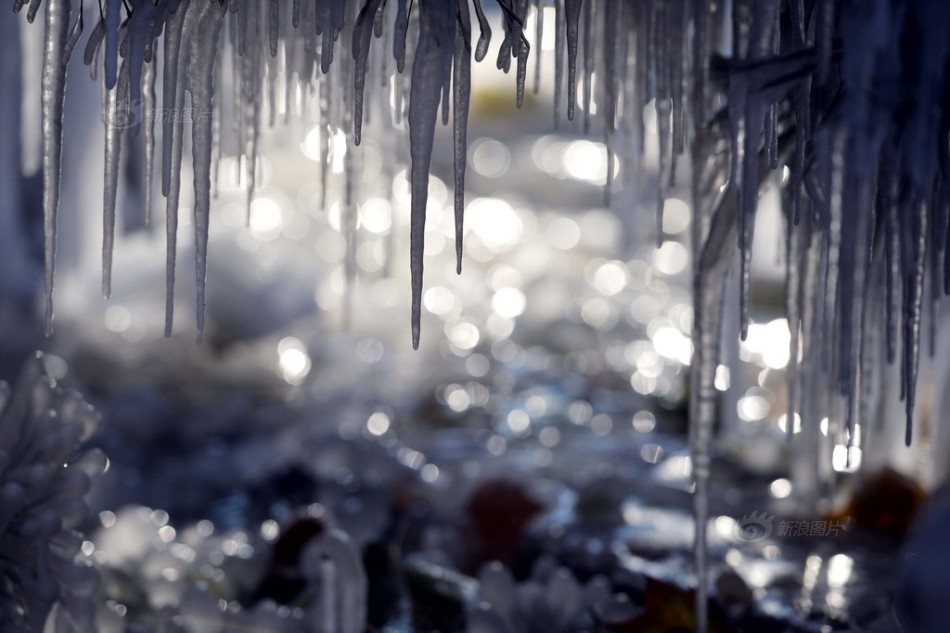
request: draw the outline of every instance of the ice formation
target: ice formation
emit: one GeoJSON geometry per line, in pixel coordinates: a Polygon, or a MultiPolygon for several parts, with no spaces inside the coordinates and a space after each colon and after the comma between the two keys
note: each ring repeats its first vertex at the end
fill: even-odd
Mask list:
{"type": "Polygon", "coordinates": [[[61,359],[39,354],[27,363],[16,386],[12,389],[5,383],[0,383],[0,505],[0,545],[3,555],[0,572],[5,587],[0,605],[0,628],[5,631],[40,631],[48,621],[58,631],[85,631],[93,628],[94,606],[87,598],[97,587],[98,575],[90,565],[75,561],[83,539],[75,530],[89,513],[84,497],[93,479],[104,471],[109,461],[99,449],[80,452],[78,447],[98,426],[98,416],[80,396],[59,384],[65,364],[61,359]]]}
{"type": "MultiPolygon", "coordinates": [[[[691,181],[695,301],[692,421],[698,568],[703,578],[708,447],[715,415],[712,386],[719,360],[724,288],[737,246],[743,337],[747,331],[751,250],[760,187],[780,183],[787,228],[787,310],[791,333],[790,416],[800,412],[804,435],[816,436],[820,417],[832,419],[830,434],[852,443],[867,411],[862,408],[880,375],[868,370],[878,356],[900,364],[909,443],[924,319],[950,287],[947,234],[950,229],[950,38],[950,4],[942,0],[844,2],[840,0],[737,0],[715,3],[698,0],[554,0],[555,24],[540,24],[544,0],[496,0],[504,24],[496,65],[507,72],[515,61],[516,101],[523,100],[530,47],[524,30],[529,12],[538,12],[537,29],[555,28],[557,90],[553,114],[559,118],[566,61],[567,119],[583,109],[583,127],[602,134],[612,166],[616,152],[624,152],[622,182],[637,184],[644,144],[643,109],[652,103],[657,115],[660,166],[658,208],[678,173],[691,181]]],[[[435,125],[454,111],[457,252],[461,266],[466,130],[471,61],[484,59],[492,35],[481,0],[473,0],[480,35],[472,51],[472,23],[468,0],[324,0],[294,4],[173,0],[107,1],[85,48],[85,63],[102,65],[108,97],[103,289],[108,294],[114,191],[121,141],[115,108],[151,108],[157,51],[162,48],[161,101],[166,112],[180,112],[189,93],[192,105],[216,116],[218,58],[232,57],[235,117],[230,127],[208,117],[192,121],[199,338],[202,331],[209,199],[215,136],[234,135],[242,155],[249,197],[254,189],[263,100],[274,93],[272,57],[281,56],[288,86],[296,80],[306,96],[316,82],[323,123],[343,129],[351,145],[361,141],[364,104],[379,100],[385,81],[393,85],[396,121],[407,117],[410,137],[411,204],[412,340],[418,346],[427,182],[435,125]],[[384,33],[394,60],[378,78],[366,59],[384,33]]],[[[47,324],[51,324],[66,60],[84,24],[70,0],[47,0],[42,102],[43,196],[46,236],[47,324]]],[[[167,198],[167,328],[170,333],[184,125],[179,117],[163,117],[161,124],[161,190],[167,198]]],[[[349,184],[344,227],[355,227],[353,184],[349,184]]],[[[148,120],[144,137],[149,158],[157,141],[148,120]]],[[[325,186],[328,145],[324,134],[322,181],[325,186]]],[[[27,12],[32,20],[42,2],[33,0],[27,12]]],[[[698,606],[706,604],[702,582],[698,606]]]]}

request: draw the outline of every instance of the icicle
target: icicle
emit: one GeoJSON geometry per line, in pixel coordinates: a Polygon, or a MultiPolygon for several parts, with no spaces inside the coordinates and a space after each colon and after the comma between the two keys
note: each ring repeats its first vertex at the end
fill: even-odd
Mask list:
{"type": "Polygon", "coordinates": [[[517,26],[517,37],[513,37],[513,45],[512,54],[515,55],[518,61],[517,65],[516,84],[516,106],[520,109],[523,105],[524,100],[525,84],[527,76],[527,64],[530,53],[530,46],[528,41],[523,32],[524,21],[522,16],[514,21],[517,26]]]}
{"type": "Polygon", "coordinates": [[[333,6],[328,2],[324,2],[321,6],[322,11],[318,12],[318,33],[322,35],[322,45],[320,57],[321,72],[325,75],[329,72],[333,60],[335,36],[332,21],[332,16],[333,6]]]}
{"type": "MultiPolygon", "coordinates": [[[[344,262],[345,284],[343,315],[344,326],[348,331],[352,324],[353,306],[358,268],[356,256],[359,245],[358,241],[357,220],[358,212],[357,201],[358,185],[356,161],[357,155],[350,143],[352,138],[347,132],[354,127],[354,112],[353,103],[355,94],[345,89],[351,80],[355,58],[343,56],[338,65],[340,81],[340,85],[344,87],[342,97],[337,103],[342,120],[342,127],[347,145],[347,150],[343,157],[344,177],[344,215],[342,219],[343,232],[346,242],[346,254],[344,262]]],[[[353,24],[358,16],[347,10],[345,6],[337,5],[337,13],[334,14],[338,30],[342,30],[347,23],[353,24]]],[[[369,34],[371,39],[378,7],[366,16],[364,28],[369,34]]],[[[350,45],[354,52],[357,46],[356,30],[352,30],[350,45]]],[[[367,58],[369,46],[367,41],[367,58]]]]}
{"type": "Polygon", "coordinates": [[[474,56],[475,61],[479,62],[483,60],[487,53],[491,38],[491,28],[486,16],[482,7],[481,0],[473,0],[480,31],[479,39],[476,45],[474,56]]]}
{"type": "Polygon", "coordinates": [[[420,34],[414,62],[408,116],[410,139],[411,173],[411,221],[410,240],[412,301],[411,318],[412,344],[414,349],[418,349],[420,335],[421,307],[423,280],[424,237],[429,174],[434,133],[442,87],[441,65],[444,47],[451,45],[442,39],[446,31],[446,21],[454,18],[441,0],[421,0],[420,34]]]}
{"type": "Polygon", "coordinates": [[[361,10],[356,20],[352,39],[353,57],[356,63],[354,71],[354,93],[355,99],[354,118],[354,144],[358,146],[361,142],[363,117],[365,77],[372,36],[373,23],[372,19],[378,12],[381,0],[368,0],[361,10]]]}
{"type": "Polygon", "coordinates": [[[750,95],[746,98],[739,97],[738,92],[742,87],[732,87],[730,91],[730,97],[736,100],[730,105],[730,109],[740,109],[739,117],[733,124],[732,139],[735,144],[733,152],[739,156],[734,162],[735,175],[737,175],[739,203],[739,224],[738,233],[740,256],[740,307],[741,317],[740,336],[744,341],[748,332],[750,291],[751,255],[754,227],[754,218],[757,206],[759,182],[759,170],[758,145],[764,110],[756,97],[750,95]]]}
{"type": "Polygon", "coordinates": [[[270,57],[276,57],[278,52],[279,20],[279,0],[270,0],[268,12],[269,40],[270,57]]]}
{"type": "Polygon", "coordinates": [[[694,270],[694,284],[693,295],[694,315],[692,336],[694,353],[691,368],[690,423],[690,440],[694,486],[693,507],[695,525],[694,560],[697,575],[696,612],[697,633],[705,633],[707,628],[708,590],[707,582],[709,571],[707,544],[707,529],[709,514],[708,490],[710,474],[710,451],[713,429],[717,415],[717,393],[715,387],[715,375],[719,362],[719,348],[726,281],[732,252],[728,245],[735,239],[732,235],[736,230],[737,205],[734,187],[729,187],[713,204],[709,236],[703,241],[694,270]]]}
{"type": "Polygon", "coordinates": [[[153,202],[153,194],[152,190],[153,182],[155,140],[154,136],[155,120],[155,66],[157,62],[152,61],[144,65],[142,79],[142,110],[145,120],[144,144],[145,148],[145,168],[144,219],[146,228],[151,225],[151,214],[153,202]]]}
{"type": "Polygon", "coordinates": [[[336,36],[344,28],[347,0],[330,0],[330,14],[331,20],[330,24],[336,36]]]}
{"type": "MultiPolygon", "coordinates": [[[[41,0],[31,0],[30,5],[27,12],[27,18],[28,22],[32,24],[34,20],[39,8],[40,8],[41,0]]],[[[14,11],[17,12],[23,7],[22,3],[17,4],[19,5],[15,5],[14,11]]]]}
{"type": "Polygon", "coordinates": [[[119,34],[122,0],[105,0],[105,50],[104,67],[106,88],[111,89],[115,87],[117,80],[119,34]]]}
{"type": "Polygon", "coordinates": [[[662,219],[663,205],[666,193],[666,189],[672,169],[671,125],[672,115],[672,103],[670,99],[658,96],[655,100],[656,119],[659,155],[658,160],[659,179],[658,188],[657,219],[657,233],[662,237],[662,219]]]}
{"type": "MultiPolygon", "coordinates": [[[[242,86],[243,76],[243,56],[239,53],[237,40],[239,27],[238,20],[234,12],[236,6],[233,2],[228,21],[228,30],[231,58],[232,89],[231,102],[233,109],[233,114],[231,118],[231,126],[233,134],[238,145],[238,155],[242,160],[243,142],[245,135],[244,129],[245,119],[243,115],[244,109],[242,86]]],[[[240,160],[234,162],[235,182],[242,182],[240,171],[240,160]]]]}
{"type": "MultiPolygon", "coordinates": [[[[222,103],[226,101],[223,97],[226,93],[225,89],[224,72],[216,71],[216,80],[214,104],[212,115],[212,197],[216,200],[220,197],[220,185],[222,166],[222,124],[224,108],[222,103]]],[[[224,52],[228,47],[219,37],[219,50],[224,52]]],[[[290,100],[289,95],[286,101],[288,116],[290,111],[290,100]]],[[[229,69],[233,79],[235,71],[232,65],[229,69]]],[[[292,83],[288,74],[288,86],[292,83]]],[[[289,117],[285,123],[289,122],[289,117]]]]}
{"type": "Polygon", "coordinates": [[[45,255],[46,335],[52,334],[54,284],[58,210],[60,189],[63,125],[63,111],[65,91],[66,67],[62,62],[68,31],[68,23],[71,7],[71,0],[47,0],[41,100],[42,114],[43,161],[43,199],[45,255]]]}
{"type": "MultiPolygon", "coordinates": [[[[608,2],[604,9],[604,45],[603,49],[604,61],[604,92],[603,125],[604,141],[607,152],[606,173],[604,191],[604,205],[609,207],[613,180],[614,148],[613,143],[616,121],[618,70],[616,55],[617,36],[620,17],[620,3],[608,2]]],[[[658,108],[657,116],[658,121],[664,117],[664,113],[658,108]]]]}
{"type": "Polygon", "coordinates": [[[386,3],[384,0],[380,5],[375,14],[373,22],[373,31],[374,37],[378,39],[382,38],[384,31],[384,27],[386,3]]]}
{"type": "MultiPolygon", "coordinates": [[[[832,148],[830,155],[825,154],[831,163],[831,170],[827,177],[830,181],[830,197],[828,207],[827,241],[826,296],[825,302],[827,311],[826,327],[831,331],[834,327],[834,321],[838,313],[838,288],[841,277],[841,241],[843,181],[843,146],[844,140],[840,134],[831,139],[824,136],[821,140],[832,148]]],[[[829,367],[831,364],[834,344],[825,348],[829,367]]]]}
{"type": "Polygon", "coordinates": [[[107,91],[107,101],[105,113],[105,142],[103,230],[102,255],[102,294],[105,299],[111,298],[111,286],[117,194],[123,133],[129,122],[128,100],[129,86],[129,58],[122,61],[116,85],[107,91]]]}
{"type": "Polygon", "coordinates": [[[93,66],[97,50],[103,39],[105,34],[105,28],[104,23],[100,20],[93,29],[88,39],[84,49],[83,60],[84,65],[93,66]]]}
{"type": "Polygon", "coordinates": [[[568,102],[567,117],[570,122],[574,120],[576,103],[577,65],[578,40],[579,36],[579,24],[582,6],[582,0],[565,0],[564,9],[566,24],[566,32],[568,51],[568,102]]]}
{"type": "Polygon", "coordinates": [[[326,76],[320,81],[319,96],[320,118],[321,131],[320,140],[320,188],[319,207],[322,211],[326,209],[329,165],[329,139],[331,132],[329,125],[330,94],[329,87],[330,77],[326,76]]]}
{"type": "Polygon", "coordinates": [[[406,41],[409,19],[408,9],[407,4],[408,0],[397,0],[397,10],[395,22],[395,33],[393,41],[393,55],[397,65],[397,71],[402,74],[405,68],[406,48],[406,41]]]}
{"type": "Polygon", "coordinates": [[[583,88],[584,110],[584,121],[583,130],[585,134],[589,133],[591,117],[592,101],[592,81],[594,69],[594,63],[593,32],[592,28],[593,16],[593,0],[589,0],[584,3],[583,21],[584,41],[584,83],[583,88]]]}
{"type": "Polygon", "coordinates": [[[507,20],[506,23],[506,30],[505,39],[503,39],[499,48],[499,53],[496,62],[496,68],[503,71],[506,74],[510,72],[512,55],[512,42],[508,31],[507,20]]]}
{"type": "MultiPolygon", "coordinates": [[[[860,396],[858,400],[859,411],[858,416],[863,429],[879,427],[875,419],[882,406],[884,387],[881,380],[885,364],[881,354],[883,349],[881,332],[882,314],[876,307],[882,303],[882,295],[884,278],[883,259],[877,251],[877,257],[870,258],[869,282],[866,286],[866,295],[862,300],[863,310],[862,339],[858,342],[861,346],[859,360],[860,382],[860,396]]],[[[848,443],[854,441],[856,433],[852,433],[848,443]]],[[[874,250],[879,251],[881,245],[877,244],[874,250]]]]}
{"type": "Polygon", "coordinates": [[[905,411],[907,416],[906,423],[905,444],[910,446],[913,434],[913,416],[916,398],[915,391],[919,359],[920,331],[926,259],[928,218],[929,214],[926,202],[917,202],[916,217],[909,218],[912,228],[908,233],[908,237],[912,242],[912,251],[909,258],[910,270],[905,274],[904,343],[906,386],[905,411]]]}
{"type": "Polygon", "coordinates": [[[62,65],[66,67],[74,49],[80,39],[83,28],[83,12],[80,10],[78,17],[69,35],[64,47],[62,65]]]}
{"type": "Polygon", "coordinates": [[[172,13],[178,8],[181,0],[169,0],[156,4],[155,12],[150,26],[148,40],[153,44],[149,48],[149,53],[147,54],[146,61],[151,61],[153,57],[158,38],[161,36],[167,20],[172,13]]]}
{"type": "MultiPolygon", "coordinates": [[[[285,44],[284,54],[285,53],[284,104],[286,108],[285,113],[285,124],[289,123],[291,119],[294,87],[298,84],[293,79],[296,60],[296,55],[297,47],[294,39],[289,39],[285,44]]],[[[220,99],[215,102],[220,104],[220,99]]],[[[215,143],[216,148],[218,143],[215,143]]]]}
{"type": "MultiPolygon", "coordinates": [[[[752,4],[750,47],[749,56],[754,59],[765,59],[771,54],[777,55],[779,15],[780,11],[780,0],[761,0],[752,4]]],[[[769,104],[765,117],[764,126],[765,141],[764,146],[767,163],[770,169],[774,169],[778,166],[777,143],[777,111],[774,104],[769,104]]]]}
{"type": "MultiPolygon", "coordinates": [[[[819,419],[827,413],[822,408],[823,403],[815,386],[823,379],[818,351],[823,345],[824,330],[820,325],[822,318],[820,297],[824,296],[820,270],[822,263],[821,236],[814,231],[811,214],[806,214],[798,226],[803,244],[804,254],[804,267],[799,291],[800,295],[802,330],[802,367],[799,373],[802,378],[801,393],[806,393],[810,397],[801,397],[801,433],[797,440],[795,458],[792,462],[793,472],[793,484],[802,496],[802,501],[812,507],[819,497],[821,479],[820,468],[820,444],[822,436],[819,426],[819,419]]],[[[794,418],[790,427],[794,432],[794,418]]]]}
{"type": "MultiPolygon", "coordinates": [[[[443,60],[441,72],[442,76],[442,92],[441,103],[442,125],[447,126],[449,122],[450,106],[452,99],[451,85],[452,79],[454,46],[445,45],[443,49],[443,60]]],[[[457,19],[446,20],[448,27],[445,32],[443,38],[445,42],[455,42],[456,26],[457,19]]]]}
{"type": "Polygon", "coordinates": [[[380,60],[379,86],[384,89],[389,85],[390,76],[389,67],[389,57],[388,52],[392,47],[392,29],[385,28],[385,22],[387,18],[388,5],[384,1],[379,10],[379,16],[378,20],[382,27],[382,33],[380,36],[383,41],[382,52],[379,56],[380,60]]]}
{"type": "Polygon", "coordinates": [[[292,11],[292,24],[295,29],[299,27],[300,21],[300,0],[293,0],[292,11]]]}
{"type": "MultiPolygon", "coordinates": [[[[171,336],[173,326],[175,277],[181,168],[183,149],[183,133],[181,117],[167,117],[164,123],[168,138],[162,140],[167,148],[167,156],[163,156],[164,164],[169,174],[169,184],[166,196],[166,292],[165,337],[171,336]]],[[[164,74],[166,90],[170,73],[175,79],[171,89],[173,98],[167,112],[183,112],[185,92],[184,86],[178,86],[178,77],[184,77],[181,66],[180,49],[183,43],[189,41],[195,21],[185,18],[191,9],[190,0],[183,0],[166,28],[166,64],[174,62],[175,68],[165,65],[164,74]],[[169,30],[174,32],[172,45],[171,62],[169,60],[168,42],[169,30]]]]}
{"type": "Polygon", "coordinates": [[[677,158],[684,153],[686,133],[685,126],[685,114],[687,107],[683,81],[683,74],[688,42],[684,35],[688,28],[688,18],[686,8],[682,6],[679,11],[673,10],[667,12],[668,28],[670,43],[668,53],[671,58],[668,62],[669,76],[669,86],[671,101],[672,116],[671,129],[672,136],[671,143],[671,155],[668,185],[673,188],[675,181],[677,158]]]}
{"type": "MultiPolygon", "coordinates": [[[[140,0],[136,5],[125,29],[128,37],[128,56],[125,63],[129,64],[128,75],[127,100],[129,108],[138,109],[138,114],[141,115],[141,103],[142,67],[145,61],[146,49],[151,45],[151,29],[153,18],[156,12],[155,6],[150,0],[140,0]]],[[[131,121],[130,130],[133,136],[137,135],[141,117],[137,116],[131,121]]]]}
{"type": "MultiPolygon", "coordinates": [[[[864,167],[856,161],[847,161],[844,188],[850,194],[843,198],[843,226],[847,226],[848,239],[842,241],[841,291],[839,343],[839,388],[846,398],[849,413],[848,417],[849,447],[854,439],[854,426],[859,414],[862,368],[861,362],[862,342],[865,338],[865,308],[868,303],[868,291],[866,287],[867,272],[871,247],[869,222],[873,219],[866,213],[871,201],[870,175],[863,173],[864,167]]],[[[855,141],[858,145],[863,144],[863,138],[855,141]]]]}
{"type": "Polygon", "coordinates": [[[456,31],[453,78],[454,90],[454,202],[455,206],[456,270],[457,274],[461,274],[462,268],[464,221],[464,203],[465,177],[467,165],[467,131],[471,84],[471,22],[467,0],[461,0],[458,4],[458,15],[459,27],[456,31]]]}
{"type": "Polygon", "coordinates": [[[278,59],[274,56],[268,57],[264,60],[264,65],[266,69],[267,85],[268,125],[271,129],[276,126],[278,106],[277,93],[277,85],[280,72],[278,59]]]}
{"type": "Polygon", "coordinates": [[[928,355],[932,360],[936,355],[938,322],[940,313],[942,280],[941,275],[942,271],[941,258],[943,254],[937,243],[940,230],[936,230],[936,218],[932,215],[929,221],[931,227],[930,234],[930,243],[928,247],[930,256],[929,313],[929,326],[928,355]]]}
{"type": "Polygon", "coordinates": [[[195,28],[188,50],[186,71],[188,88],[191,95],[191,105],[202,115],[194,119],[192,127],[192,141],[195,203],[194,212],[195,240],[197,342],[201,344],[205,323],[205,309],[210,201],[212,147],[212,119],[214,92],[214,72],[218,38],[225,14],[224,6],[213,2],[203,3],[202,8],[194,18],[195,28]]]}
{"type": "Polygon", "coordinates": [[[807,137],[807,126],[804,121],[808,118],[809,86],[809,79],[805,78],[800,81],[795,89],[794,97],[795,119],[795,149],[792,176],[792,198],[794,223],[798,224],[801,219],[801,210],[803,194],[803,175],[805,168],[805,154],[807,137]]]}
{"type": "Polygon", "coordinates": [[[789,346],[789,359],[787,367],[788,383],[788,405],[786,409],[786,430],[789,438],[795,433],[795,416],[798,400],[800,377],[798,360],[801,322],[800,288],[802,283],[801,273],[806,241],[802,234],[805,228],[797,225],[789,215],[786,222],[786,316],[790,335],[789,346]]]}
{"type": "Polygon", "coordinates": [[[259,7],[255,2],[244,5],[243,24],[246,31],[245,36],[249,47],[241,61],[241,102],[243,106],[242,116],[243,146],[245,162],[247,224],[250,226],[251,204],[256,188],[258,143],[260,132],[261,106],[260,94],[261,90],[262,47],[261,38],[262,27],[259,7]]]}
{"type": "Polygon", "coordinates": [[[238,44],[237,48],[240,56],[243,57],[246,55],[247,40],[247,21],[248,3],[244,2],[236,2],[238,21],[237,27],[238,44]]]}
{"type": "MultiPolygon", "coordinates": [[[[899,283],[900,275],[900,233],[897,203],[894,198],[888,196],[879,201],[885,212],[886,221],[884,232],[885,238],[886,288],[886,320],[885,325],[888,363],[895,362],[897,354],[897,326],[900,303],[899,283]]],[[[896,194],[896,182],[887,184],[896,194]]]]}
{"type": "MultiPolygon", "coordinates": [[[[191,0],[182,0],[167,20],[164,32],[163,63],[163,113],[176,112],[176,96],[178,88],[178,73],[180,49],[186,14],[191,0]]],[[[177,117],[167,116],[162,118],[162,142],[163,146],[162,167],[162,194],[167,197],[170,193],[172,173],[172,146],[173,128],[177,117]]]]}

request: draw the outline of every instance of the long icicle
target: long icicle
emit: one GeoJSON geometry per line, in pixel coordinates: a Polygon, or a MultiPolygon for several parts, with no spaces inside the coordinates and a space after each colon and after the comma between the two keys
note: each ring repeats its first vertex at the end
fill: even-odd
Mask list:
{"type": "Polygon", "coordinates": [[[694,353],[691,365],[690,428],[690,440],[694,486],[693,509],[695,526],[694,545],[694,562],[697,579],[697,587],[695,607],[697,633],[705,633],[708,625],[708,575],[707,526],[709,515],[708,491],[711,460],[710,449],[716,416],[716,404],[715,375],[719,362],[722,316],[726,281],[732,252],[729,246],[736,230],[737,205],[734,187],[730,187],[714,202],[709,233],[699,249],[694,267],[693,305],[695,311],[692,336],[694,353]]]}
{"type": "MultiPolygon", "coordinates": [[[[174,301],[176,265],[178,216],[179,211],[178,207],[180,192],[180,175],[183,147],[182,117],[172,116],[166,118],[165,125],[166,132],[169,136],[168,140],[163,139],[168,151],[167,156],[163,158],[169,174],[169,182],[166,200],[166,281],[165,336],[170,337],[172,332],[174,316],[174,301]]],[[[172,71],[175,77],[183,76],[182,61],[179,53],[182,42],[190,39],[193,21],[186,19],[186,15],[191,9],[190,0],[182,0],[174,17],[180,21],[177,30],[175,52],[173,58],[176,68],[165,67],[165,80],[172,71]]],[[[170,113],[182,112],[184,104],[184,89],[177,86],[176,78],[170,113]]],[[[169,23],[166,27],[166,47],[168,43],[169,23]]]]}
{"type": "Polygon", "coordinates": [[[44,47],[41,102],[42,114],[43,164],[43,191],[46,307],[45,326],[47,337],[52,333],[57,224],[60,190],[62,150],[64,100],[65,96],[66,66],[63,55],[67,39],[71,0],[46,0],[46,31],[44,47]]]}
{"type": "Polygon", "coordinates": [[[458,27],[455,34],[455,47],[453,77],[454,95],[454,190],[456,269],[457,275],[462,273],[465,196],[465,177],[467,165],[467,129],[470,103],[471,81],[471,21],[467,0],[459,0],[458,5],[458,27]]]}
{"type": "Polygon", "coordinates": [[[593,0],[584,1],[583,13],[584,55],[583,96],[584,110],[583,130],[586,135],[590,130],[593,90],[592,82],[595,63],[594,55],[593,12],[593,0]]]}
{"type": "Polygon", "coordinates": [[[261,33],[263,29],[259,7],[254,3],[244,4],[243,26],[245,30],[246,48],[241,63],[241,97],[243,144],[245,163],[246,201],[246,222],[250,227],[251,213],[251,205],[257,184],[258,155],[261,114],[261,72],[263,67],[261,33]]]}
{"type": "Polygon", "coordinates": [[[155,80],[156,76],[155,67],[157,62],[153,60],[144,65],[142,79],[142,110],[144,121],[145,170],[144,183],[144,221],[146,227],[151,227],[153,200],[153,183],[155,140],[155,80]]]}
{"type": "Polygon", "coordinates": [[[910,264],[905,275],[904,286],[905,290],[904,327],[905,339],[904,343],[906,396],[905,401],[906,422],[905,443],[910,446],[913,435],[913,417],[916,397],[915,388],[919,362],[923,292],[925,273],[927,241],[927,231],[929,211],[926,203],[921,201],[917,203],[908,221],[914,227],[908,232],[912,241],[911,253],[907,259],[910,264]]]}
{"type": "MultiPolygon", "coordinates": [[[[178,74],[180,50],[185,18],[191,0],[182,0],[167,19],[164,31],[163,62],[163,82],[162,99],[163,113],[174,113],[176,105],[176,94],[179,87],[178,74]]],[[[163,146],[162,167],[162,194],[167,197],[171,189],[172,153],[172,141],[175,116],[162,116],[162,142],[163,146]]]]}
{"type": "Polygon", "coordinates": [[[102,256],[102,294],[105,299],[111,298],[114,242],[117,194],[120,171],[122,137],[131,120],[128,101],[129,87],[129,57],[121,62],[117,83],[107,91],[107,101],[105,115],[104,190],[102,256]]]}
{"type": "Polygon", "coordinates": [[[430,166],[435,127],[442,88],[442,56],[445,47],[452,44],[443,40],[446,20],[455,19],[442,0],[421,0],[420,33],[413,68],[408,117],[410,140],[411,174],[411,204],[410,259],[412,297],[411,318],[412,347],[418,349],[420,337],[421,307],[423,280],[424,237],[430,166]]]}
{"type": "Polygon", "coordinates": [[[581,16],[582,0],[564,0],[564,12],[566,23],[566,33],[568,52],[568,92],[567,117],[570,122],[574,120],[576,104],[577,76],[577,64],[578,42],[580,29],[579,25],[581,16]]]}
{"type": "Polygon", "coordinates": [[[222,5],[208,1],[195,18],[196,30],[189,44],[187,59],[187,84],[192,106],[200,115],[192,123],[192,142],[195,204],[194,211],[197,339],[198,345],[202,342],[205,325],[205,312],[210,203],[212,147],[212,119],[214,108],[215,61],[219,35],[226,12],[222,5]]]}

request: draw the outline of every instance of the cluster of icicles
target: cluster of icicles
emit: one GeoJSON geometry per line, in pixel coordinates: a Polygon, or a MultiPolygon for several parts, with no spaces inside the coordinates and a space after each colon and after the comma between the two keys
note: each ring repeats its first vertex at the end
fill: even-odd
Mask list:
{"type": "MultiPolygon", "coordinates": [[[[545,5],[555,8],[555,117],[559,119],[564,98],[568,120],[580,103],[585,127],[602,133],[612,165],[615,151],[624,151],[624,181],[638,182],[644,139],[641,111],[653,99],[658,117],[659,163],[658,209],[679,172],[692,181],[694,271],[694,350],[691,394],[698,572],[704,578],[710,440],[716,412],[715,371],[719,363],[724,289],[738,245],[742,334],[748,325],[749,271],[758,192],[765,184],[781,184],[787,229],[787,313],[791,334],[789,420],[799,411],[803,428],[830,414],[850,440],[855,422],[869,415],[877,357],[900,362],[910,437],[925,296],[932,307],[950,286],[950,257],[945,256],[950,220],[950,80],[950,4],[945,1],[737,0],[716,3],[703,0],[498,0],[504,30],[497,65],[506,71],[516,66],[516,103],[522,104],[531,50],[524,28],[532,11],[541,34],[545,5]]],[[[427,185],[435,126],[454,118],[455,204],[460,267],[471,62],[485,57],[492,34],[480,1],[454,0],[269,0],[102,0],[101,17],[84,44],[84,61],[94,67],[100,62],[107,91],[103,290],[109,292],[117,175],[121,146],[121,102],[155,108],[156,58],[162,58],[161,97],[163,109],[182,108],[188,92],[193,107],[214,115],[196,119],[191,126],[194,169],[198,331],[202,330],[209,208],[218,149],[229,133],[242,153],[251,194],[264,97],[273,101],[278,67],[308,94],[316,84],[322,121],[345,129],[350,144],[359,145],[365,105],[395,94],[392,118],[408,122],[411,168],[412,339],[418,345],[427,185]],[[221,83],[215,60],[230,54],[234,95],[214,94],[221,83]],[[233,124],[228,131],[220,117],[222,99],[233,99],[233,124]]],[[[80,40],[84,22],[68,0],[46,0],[46,33],[42,99],[47,292],[51,307],[66,62],[80,40]]],[[[168,207],[168,306],[166,327],[170,329],[184,125],[176,116],[161,122],[161,188],[168,207]]],[[[346,228],[356,227],[352,161],[347,162],[346,228]]],[[[146,165],[151,175],[157,135],[151,122],[144,127],[146,165]]],[[[16,11],[28,5],[30,19],[40,10],[41,0],[14,0],[16,11]]],[[[699,591],[699,621],[705,620],[705,591],[699,591]]]]}

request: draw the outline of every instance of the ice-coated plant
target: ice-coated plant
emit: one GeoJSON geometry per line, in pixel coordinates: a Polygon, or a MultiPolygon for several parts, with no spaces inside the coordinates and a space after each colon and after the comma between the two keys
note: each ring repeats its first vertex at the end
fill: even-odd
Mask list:
{"type": "Polygon", "coordinates": [[[74,530],[89,513],[84,497],[94,478],[104,471],[108,463],[104,454],[97,449],[81,450],[81,444],[97,427],[99,417],[77,392],[64,387],[60,381],[65,373],[65,364],[61,359],[38,353],[26,363],[15,388],[0,382],[0,630],[10,633],[75,633],[92,631],[98,575],[94,568],[79,557],[82,538],[74,530]]]}

